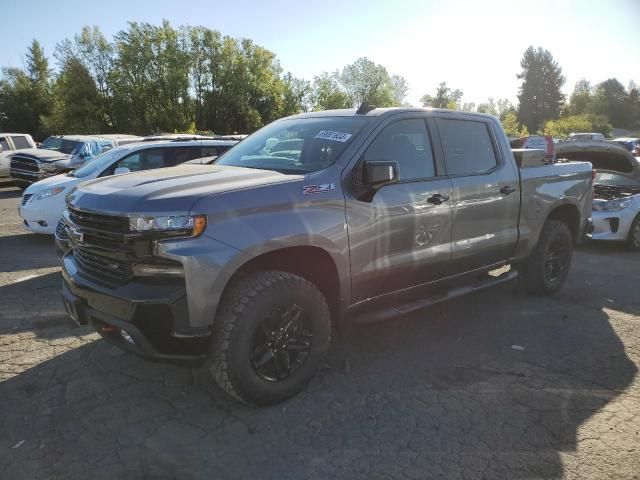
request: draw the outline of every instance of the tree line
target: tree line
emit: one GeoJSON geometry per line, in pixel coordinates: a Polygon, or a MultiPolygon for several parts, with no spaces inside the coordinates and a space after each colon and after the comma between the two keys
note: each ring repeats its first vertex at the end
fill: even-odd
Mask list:
{"type": "Polygon", "coordinates": [[[584,78],[577,82],[568,100],[561,90],[566,81],[561,68],[547,49],[529,47],[524,53],[520,63],[522,70],[516,76],[522,81],[518,94],[518,103],[515,107],[507,98],[496,101],[490,97],[487,103],[462,103],[463,93],[460,89],[451,90],[445,82],[441,83],[434,95],[425,94],[421,100],[423,106],[464,110],[492,114],[499,117],[509,136],[520,136],[532,133],[541,133],[557,136],[564,136],[574,132],[598,132],[609,135],[613,127],[630,130],[640,130],[640,91],[637,84],[631,80],[627,88],[618,80],[613,77],[594,86],[584,78]]]}
{"type": "Polygon", "coordinates": [[[205,131],[219,134],[251,132],[278,118],[308,110],[352,107],[367,99],[380,105],[401,105],[408,90],[407,83],[402,77],[389,74],[384,67],[364,57],[334,73],[324,73],[307,82],[283,71],[275,54],[247,39],[236,39],[204,27],[183,26],[175,29],[167,20],[158,26],[133,21],[109,41],[97,27],[86,27],[77,35],[58,44],[53,55],[56,71],[37,40],[33,41],[26,54],[24,68],[3,68],[0,80],[0,130],[29,132],[41,140],[47,134],[113,132],[143,134],[180,131],[190,132],[205,131]]]}
{"type": "MultiPolygon", "coordinates": [[[[324,72],[309,81],[283,71],[275,54],[248,39],[223,36],[220,32],[199,26],[174,27],[166,20],[160,25],[132,22],[108,40],[97,27],[84,27],[78,35],[57,44],[52,59],[47,57],[38,41],[34,39],[27,51],[23,68],[3,68],[0,78],[0,130],[27,132],[40,139],[50,134],[79,133],[124,133],[147,134],[165,132],[249,133],[278,118],[305,111],[355,107],[365,101],[380,107],[407,105],[408,83],[402,76],[390,73],[386,68],[364,57],[334,72],[324,72]]],[[[499,117],[508,133],[514,136],[537,132],[561,135],[577,130],[609,133],[612,127],[640,129],[640,101],[637,86],[632,83],[626,88],[614,78],[593,86],[585,80],[579,81],[568,101],[561,91],[566,78],[548,50],[530,48],[524,53],[518,78],[522,80],[516,106],[506,99],[492,100],[478,104],[462,101],[464,93],[442,82],[434,94],[424,94],[421,105],[489,113],[499,117]]]]}

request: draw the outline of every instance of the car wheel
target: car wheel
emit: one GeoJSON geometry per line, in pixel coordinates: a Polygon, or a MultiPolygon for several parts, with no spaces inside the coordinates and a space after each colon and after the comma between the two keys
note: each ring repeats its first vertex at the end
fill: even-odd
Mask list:
{"type": "Polygon", "coordinates": [[[632,250],[640,250],[640,214],[634,220],[630,228],[626,243],[628,248],[632,250]]]}
{"type": "Polygon", "coordinates": [[[524,281],[526,290],[530,293],[539,294],[552,294],[560,290],[566,280],[570,269],[573,251],[573,238],[569,227],[563,222],[555,220],[546,220],[534,251],[524,265],[524,281]]]}
{"type": "Polygon", "coordinates": [[[277,403],[293,396],[303,389],[325,361],[331,337],[331,326],[329,308],[323,295],[312,283],[298,276],[278,271],[269,271],[253,274],[235,281],[224,294],[214,326],[214,340],[210,357],[207,365],[216,382],[229,394],[246,403],[260,405],[277,403]]]}

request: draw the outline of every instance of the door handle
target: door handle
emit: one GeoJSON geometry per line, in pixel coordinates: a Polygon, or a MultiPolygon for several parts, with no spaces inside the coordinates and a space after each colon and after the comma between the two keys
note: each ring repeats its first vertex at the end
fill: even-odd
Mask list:
{"type": "Polygon", "coordinates": [[[427,202],[435,205],[439,205],[449,200],[449,197],[445,195],[442,195],[438,193],[436,193],[427,199],[427,202]]]}
{"type": "Polygon", "coordinates": [[[508,185],[504,185],[500,190],[501,193],[507,195],[511,194],[511,193],[515,192],[515,188],[508,185]]]}

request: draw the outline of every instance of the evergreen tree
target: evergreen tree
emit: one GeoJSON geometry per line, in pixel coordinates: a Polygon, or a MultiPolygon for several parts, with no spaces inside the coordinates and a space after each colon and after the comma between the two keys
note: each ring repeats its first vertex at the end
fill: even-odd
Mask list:
{"type": "Polygon", "coordinates": [[[537,132],[542,126],[546,120],[559,118],[565,97],[560,90],[566,80],[562,74],[562,70],[554,59],[550,52],[539,47],[536,51],[531,45],[525,52],[521,61],[522,72],[516,76],[523,81],[520,88],[518,98],[519,102],[518,115],[518,121],[527,127],[530,132],[537,132]]]}

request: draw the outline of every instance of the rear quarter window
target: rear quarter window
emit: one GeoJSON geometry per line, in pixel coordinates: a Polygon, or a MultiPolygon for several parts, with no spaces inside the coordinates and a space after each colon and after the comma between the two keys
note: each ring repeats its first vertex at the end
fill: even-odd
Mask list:
{"type": "Polygon", "coordinates": [[[16,149],[26,149],[31,147],[31,146],[25,136],[12,136],[11,139],[16,149]]]}
{"type": "Polygon", "coordinates": [[[455,176],[473,175],[486,173],[495,168],[498,163],[496,154],[489,127],[485,122],[469,120],[439,119],[437,123],[446,163],[447,173],[455,176]]]}

